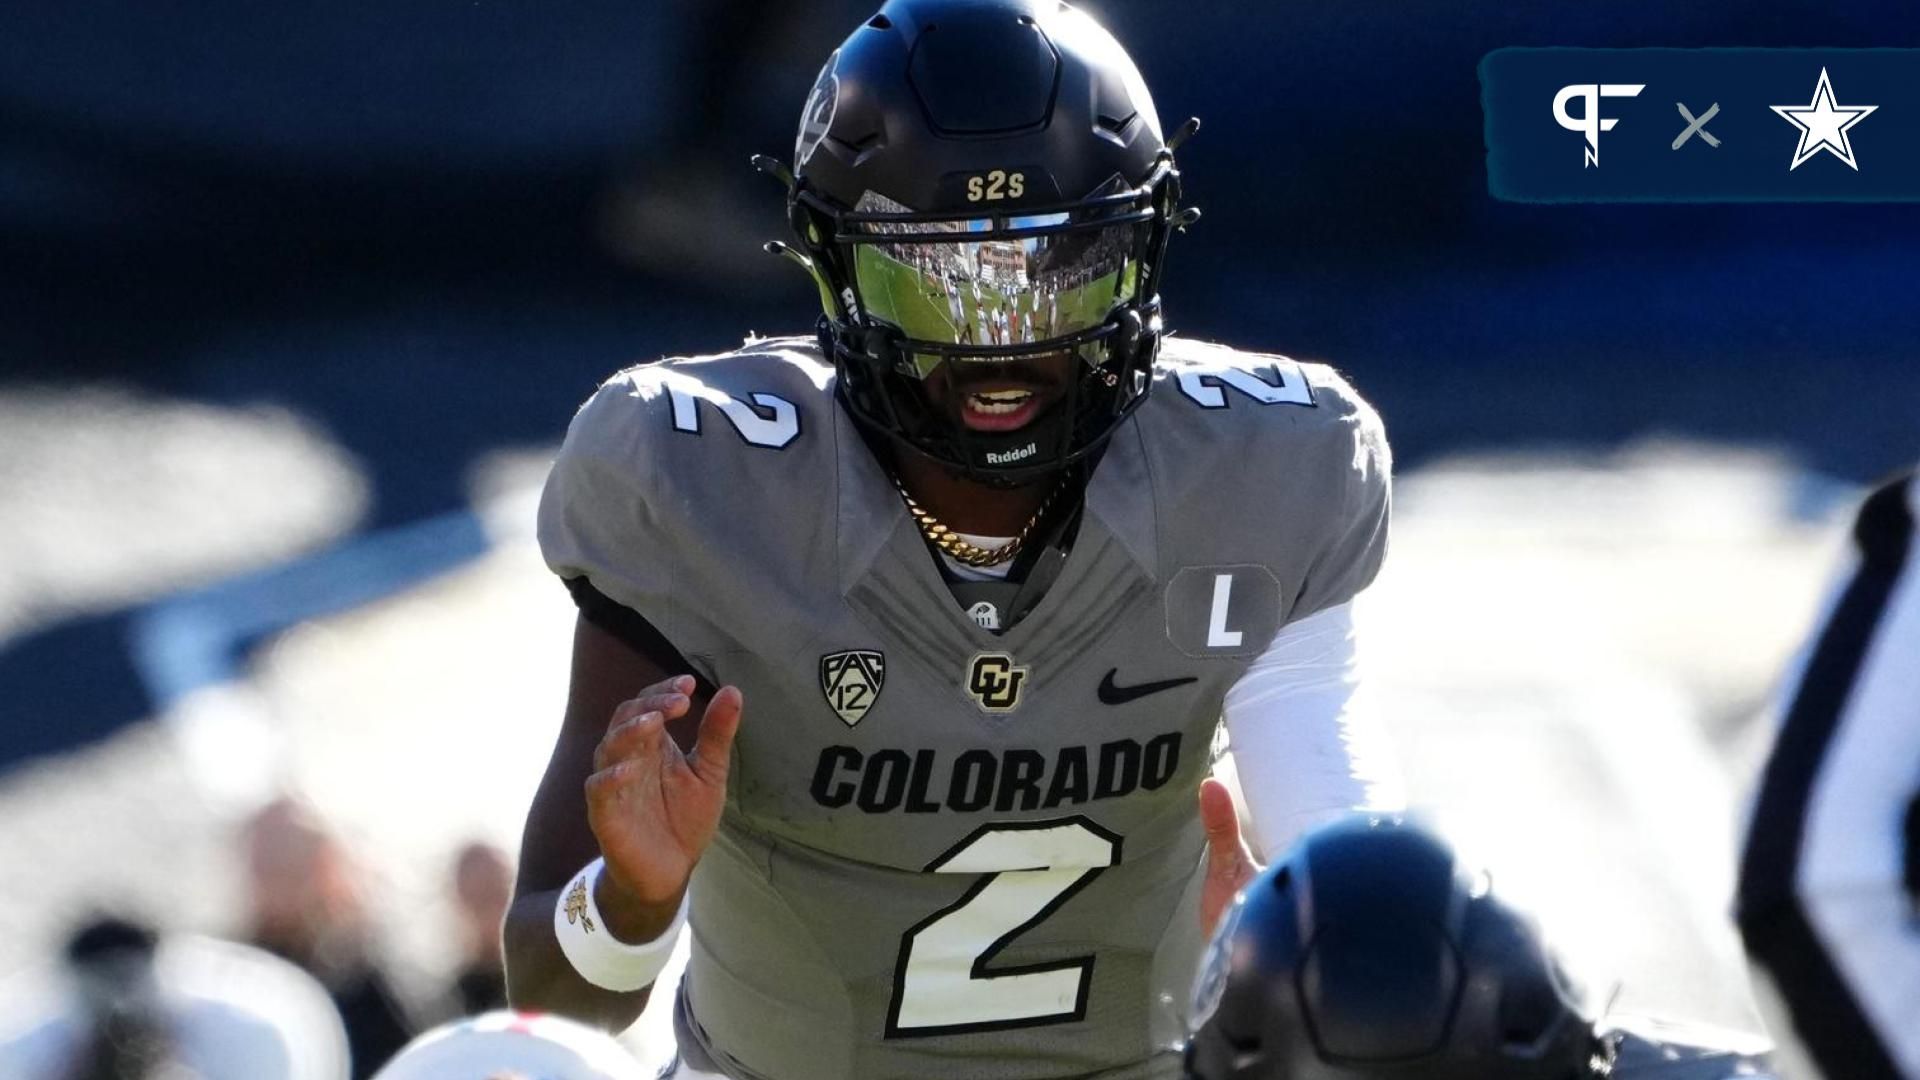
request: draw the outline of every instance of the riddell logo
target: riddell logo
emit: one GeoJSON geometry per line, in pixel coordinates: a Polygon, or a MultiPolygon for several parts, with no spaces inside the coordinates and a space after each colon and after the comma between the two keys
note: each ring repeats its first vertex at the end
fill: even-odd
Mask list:
{"type": "Polygon", "coordinates": [[[1025,446],[1002,453],[998,453],[989,451],[985,456],[988,464],[999,465],[1014,463],[1036,455],[1037,443],[1030,443],[1025,446]]]}

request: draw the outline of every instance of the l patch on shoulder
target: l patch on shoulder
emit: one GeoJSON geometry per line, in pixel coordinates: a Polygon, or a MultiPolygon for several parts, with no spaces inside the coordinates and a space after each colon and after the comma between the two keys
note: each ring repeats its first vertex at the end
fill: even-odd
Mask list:
{"type": "Polygon", "coordinates": [[[885,659],[881,651],[853,649],[822,655],[820,662],[820,681],[827,703],[847,726],[851,727],[860,722],[875,702],[884,685],[885,659]]]}
{"type": "Polygon", "coordinates": [[[1184,654],[1194,657],[1242,657],[1259,655],[1271,641],[1281,622],[1280,584],[1271,571],[1261,565],[1184,567],[1173,576],[1165,591],[1166,628],[1169,641],[1184,654]]]}

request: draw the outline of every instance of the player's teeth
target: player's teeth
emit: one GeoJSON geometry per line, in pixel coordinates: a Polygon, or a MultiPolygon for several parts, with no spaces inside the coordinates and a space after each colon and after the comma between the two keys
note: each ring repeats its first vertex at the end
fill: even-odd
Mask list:
{"type": "Polygon", "coordinates": [[[1008,391],[978,392],[969,395],[969,404],[976,411],[989,414],[1002,414],[1016,411],[1032,397],[1031,391],[1010,390],[1008,391]]]}

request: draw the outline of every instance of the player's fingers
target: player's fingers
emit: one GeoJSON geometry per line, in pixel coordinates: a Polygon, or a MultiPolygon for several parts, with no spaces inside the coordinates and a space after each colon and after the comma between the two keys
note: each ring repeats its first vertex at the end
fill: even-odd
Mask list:
{"type": "Polygon", "coordinates": [[[1208,858],[1208,874],[1230,891],[1236,891],[1254,877],[1260,869],[1243,837],[1237,810],[1227,787],[1221,780],[1209,777],[1203,781],[1200,797],[1202,822],[1207,836],[1208,858]]]}
{"type": "Polygon", "coordinates": [[[689,695],[693,692],[695,684],[694,677],[688,674],[678,674],[651,684],[635,694],[635,698],[641,698],[674,694],[689,695]]]}
{"type": "Polygon", "coordinates": [[[691,675],[679,675],[653,684],[645,688],[632,698],[622,702],[617,706],[609,720],[609,729],[645,712],[656,711],[663,713],[669,720],[677,718],[689,707],[695,682],[691,675]]]}
{"type": "Polygon", "coordinates": [[[615,762],[603,768],[597,768],[587,779],[584,784],[590,811],[599,802],[615,798],[622,785],[631,781],[633,765],[623,762],[615,762]]]}
{"type": "Polygon", "coordinates": [[[660,738],[664,728],[664,716],[656,711],[649,711],[628,718],[612,727],[595,748],[593,759],[594,771],[599,772],[625,761],[645,761],[658,757],[660,738]]]}
{"type": "Polygon", "coordinates": [[[692,758],[698,769],[705,775],[725,775],[731,749],[743,712],[743,694],[737,687],[728,686],[720,689],[708,705],[702,718],[692,758]]]}
{"type": "Polygon", "coordinates": [[[641,704],[641,711],[661,711],[670,721],[685,712],[692,700],[688,694],[669,689],[663,692],[653,692],[645,693],[634,699],[641,704]]]}
{"type": "Polygon", "coordinates": [[[1210,934],[1235,896],[1260,870],[1242,836],[1237,811],[1227,786],[1216,778],[1206,778],[1202,783],[1200,794],[1200,812],[1207,845],[1207,864],[1201,892],[1201,918],[1203,930],[1210,934]]]}
{"type": "Polygon", "coordinates": [[[1206,836],[1210,869],[1221,864],[1237,861],[1244,852],[1238,815],[1229,790],[1221,780],[1209,776],[1202,781],[1199,798],[1201,819],[1206,836]]]}
{"type": "Polygon", "coordinates": [[[600,836],[602,823],[609,821],[630,820],[635,808],[653,804],[658,798],[659,770],[639,761],[613,761],[609,766],[590,775],[584,785],[590,827],[600,836]]]}
{"type": "Polygon", "coordinates": [[[615,708],[609,718],[607,728],[609,732],[631,721],[649,710],[645,706],[642,698],[637,697],[620,702],[615,708]]]}

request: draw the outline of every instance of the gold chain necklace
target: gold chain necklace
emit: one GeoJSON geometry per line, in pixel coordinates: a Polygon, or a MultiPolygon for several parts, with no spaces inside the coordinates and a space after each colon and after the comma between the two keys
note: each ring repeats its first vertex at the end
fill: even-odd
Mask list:
{"type": "Polygon", "coordinates": [[[962,538],[917,503],[896,478],[894,482],[910,515],[925,538],[954,560],[970,567],[981,568],[996,566],[1011,560],[1017,556],[1066,483],[1063,476],[1015,537],[993,548],[980,547],[962,538]]]}

